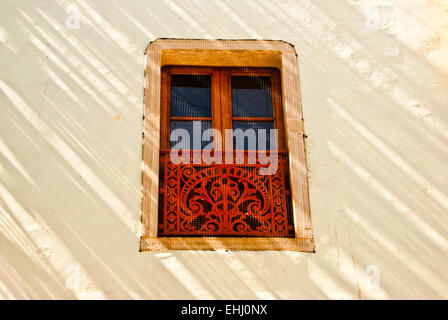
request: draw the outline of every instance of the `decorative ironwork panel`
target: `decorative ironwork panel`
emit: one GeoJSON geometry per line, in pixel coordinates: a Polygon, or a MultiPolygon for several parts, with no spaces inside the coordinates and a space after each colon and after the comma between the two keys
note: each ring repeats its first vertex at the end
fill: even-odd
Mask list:
{"type": "Polygon", "coordinates": [[[248,164],[248,153],[243,153],[245,164],[176,164],[171,161],[170,154],[165,152],[161,154],[160,178],[159,221],[158,236],[248,236],[271,237],[294,237],[294,231],[291,208],[288,176],[285,171],[287,167],[287,153],[278,153],[278,168],[273,174],[261,175],[259,169],[268,166],[261,164],[248,164]]]}

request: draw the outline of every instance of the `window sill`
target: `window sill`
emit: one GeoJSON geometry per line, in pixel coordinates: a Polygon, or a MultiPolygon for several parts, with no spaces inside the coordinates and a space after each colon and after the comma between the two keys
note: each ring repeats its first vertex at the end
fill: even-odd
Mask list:
{"type": "Polygon", "coordinates": [[[159,237],[155,238],[145,237],[141,237],[140,245],[141,243],[140,251],[153,251],[164,252],[172,250],[220,250],[243,251],[287,251],[314,252],[314,243],[312,238],[258,238],[224,237],[159,237]]]}

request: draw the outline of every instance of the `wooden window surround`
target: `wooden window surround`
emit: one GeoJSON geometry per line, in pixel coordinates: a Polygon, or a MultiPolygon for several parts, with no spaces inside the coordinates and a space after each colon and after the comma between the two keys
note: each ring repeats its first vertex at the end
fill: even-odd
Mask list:
{"type": "MultiPolygon", "coordinates": [[[[160,39],[151,43],[146,50],[146,69],[145,75],[143,164],[142,181],[142,234],[140,244],[140,251],[196,250],[280,250],[314,252],[314,247],[309,206],[307,175],[303,134],[303,126],[298,77],[297,57],[293,46],[281,41],[241,40],[200,40],[160,39]],[[167,188],[161,187],[166,165],[162,160],[164,151],[169,149],[169,121],[200,120],[213,121],[213,127],[221,130],[232,127],[232,121],[251,121],[255,119],[233,117],[230,108],[230,75],[243,75],[248,73],[272,78],[272,95],[274,114],[272,118],[261,119],[261,121],[273,121],[279,130],[278,144],[279,153],[284,152],[288,165],[284,171],[290,181],[290,197],[292,208],[291,234],[284,233],[280,235],[262,236],[243,235],[203,236],[195,234],[176,234],[172,235],[164,234],[163,222],[164,196],[159,194],[167,188]],[[184,118],[169,115],[169,81],[171,74],[206,74],[211,76],[211,93],[212,117],[184,118]]],[[[220,150],[221,146],[214,146],[215,150],[220,150]]]]}

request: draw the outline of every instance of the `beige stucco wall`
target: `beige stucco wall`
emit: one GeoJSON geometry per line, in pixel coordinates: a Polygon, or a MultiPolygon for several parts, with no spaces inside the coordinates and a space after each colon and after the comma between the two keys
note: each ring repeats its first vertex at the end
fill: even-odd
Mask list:
{"type": "Polygon", "coordinates": [[[448,298],[448,72],[448,2],[440,0],[400,0],[194,1],[33,1],[1,0],[0,8],[0,298],[248,298],[288,299],[305,298],[448,298]],[[144,51],[149,42],[160,37],[239,39],[274,39],[287,41],[294,45],[298,53],[309,171],[311,210],[317,252],[313,254],[278,252],[181,252],[162,253],[139,252],[144,51]],[[80,13],[80,29],[71,29],[66,26],[68,4],[76,4],[80,13]]]}

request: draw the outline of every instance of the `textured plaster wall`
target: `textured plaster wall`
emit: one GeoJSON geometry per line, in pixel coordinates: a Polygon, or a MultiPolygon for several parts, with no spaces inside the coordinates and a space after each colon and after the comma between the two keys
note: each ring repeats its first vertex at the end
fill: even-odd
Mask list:
{"type": "Polygon", "coordinates": [[[169,1],[60,1],[34,1],[0,0],[0,298],[272,298],[276,299],[317,298],[370,299],[375,298],[448,298],[448,89],[448,1],[426,0],[169,1]],[[203,252],[139,253],[142,122],[144,71],[144,51],[149,42],[160,37],[240,39],[275,39],[289,41],[297,49],[307,144],[312,221],[316,240],[316,254],[279,252],[203,252]],[[80,12],[80,29],[68,29],[66,7],[75,4],[80,12]]]}

